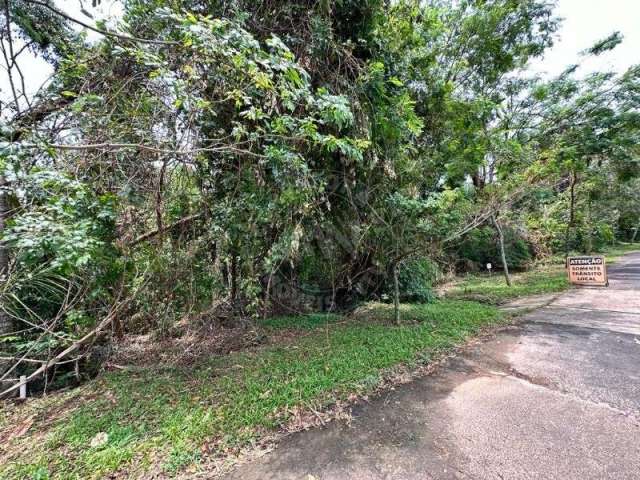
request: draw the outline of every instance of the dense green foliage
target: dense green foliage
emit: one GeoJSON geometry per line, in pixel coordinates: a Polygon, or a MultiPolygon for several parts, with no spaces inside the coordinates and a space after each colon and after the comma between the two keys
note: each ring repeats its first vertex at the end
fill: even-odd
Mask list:
{"type": "MultiPolygon", "coordinates": [[[[49,0],[13,0],[0,13],[0,45],[9,82],[0,117],[0,393],[20,375],[28,375],[31,393],[86,380],[101,364],[114,369],[64,395],[59,417],[41,413],[57,401],[44,398],[28,421],[47,434],[12,437],[0,474],[12,478],[91,478],[172,474],[251,442],[262,430],[286,424],[298,413],[378,388],[392,366],[424,361],[502,318],[493,306],[521,295],[556,292],[568,287],[561,257],[572,252],[596,252],[619,240],[640,241],[640,65],[623,72],[581,73],[577,64],[551,80],[530,76],[526,65],[551,47],[560,22],[548,0],[300,0],[123,0],[120,18],[96,22],[70,17],[49,0]],[[100,363],[108,354],[141,339],[163,346],[175,341],[187,352],[207,343],[217,345],[183,369],[177,361],[136,367],[100,363]],[[38,55],[51,65],[53,77],[35,96],[25,89],[22,54],[38,55]],[[448,291],[449,300],[435,300],[433,285],[456,274],[471,274],[448,291]],[[555,266],[539,268],[544,258],[555,258],[555,266]],[[507,284],[497,279],[502,266],[507,284]]],[[[624,39],[616,32],[583,52],[585,59],[611,51],[624,39]]]]}
{"type": "MultiPolygon", "coordinates": [[[[101,39],[89,42],[51,3],[15,1],[3,17],[31,49],[55,65],[53,80],[34,99],[15,94],[3,118],[0,269],[7,278],[1,290],[3,353],[13,358],[25,353],[35,361],[51,357],[108,319],[116,336],[156,330],[167,333],[184,318],[207,312],[215,325],[301,311],[348,309],[367,299],[430,301],[432,283],[440,270],[477,270],[489,262],[500,268],[503,246],[507,265],[522,270],[538,257],[561,251],[594,251],[619,238],[637,238],[639,215],[638,175],[640,67],[619,74],[600,72],[581,78],[572,67],[555,79],[528,78],[523,68],[552,45],[558,22],[551,4],[543,0],[447,1],[322,1],[126,0],[120,22],[97,24],[101,39]]],[[[621,42],[617,33],[586,50],[585,56],[601,55],[621,42]]],[[[73,350],[83,362],[90,348],[84,343],[73,350]]],[[[30,372],[29,364],[19,363],[17,373],[30,372]]]]}
{"type": "MultiPolygon", "coordinates": [[[[461,242],[456,253],[462,263],[459,267],[463,270],[468,270],[475,267],[484,269],[487,264],[490,263],[498,268],[501,262],[498,251],[495,229],[487,226],[476,229],[469,233],[461,242]],[[471,268],[468,262],[472,262],[471,268]]],[[[507,261],[510,268],[514,268],[520,270],[525,269],[532,260],[532,247],[527,239],[520,232],[510,229],[506,231],[505,242],[507,254],[507,261]]]]}
{"type": "MultiPolygon", "coordinates": [[[[404,302],[423,303],[428,303],[434,299],[434,295],[432,288],[437,281],[439,272],[438,267],[435,263],[426,258],[420,258],[407,261],[402,264],[399,269],[399,274],[400,300],[404,302]]],[[[388,284],[387,291],[388,296],[393,295],[393,286],[388,284]]]]}

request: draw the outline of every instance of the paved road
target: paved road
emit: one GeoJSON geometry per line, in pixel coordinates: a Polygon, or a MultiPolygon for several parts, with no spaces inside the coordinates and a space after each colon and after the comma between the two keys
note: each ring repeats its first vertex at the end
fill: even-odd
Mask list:
{"type": "Polygon", "coordinates": [[[273,453],[237,468],[227,480],[374,479],[640,479],[640,252],[627,256],[610,269],[611,286],[607,289],[577,289],[566,293],[548,306],[527,315],[525,321],[472,348],[465,354],[449,361],[435,374],[406,385],[364,406],[356,407],[351,426],[339,422],[289,437],[273,453]]]}

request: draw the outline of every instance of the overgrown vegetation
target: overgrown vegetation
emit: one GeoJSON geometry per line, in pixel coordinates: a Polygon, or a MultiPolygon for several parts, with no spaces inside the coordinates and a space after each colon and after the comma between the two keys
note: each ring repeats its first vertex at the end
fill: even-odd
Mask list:
{"type": "MultiPolygon", "coordinates": [[[[499,305],[520,297],[556,293],[566,290],[570,287],[564,265],[564,256],[554,256],[540,261],[525,271],[513,275],[513,285],[509,286],[497,280],[497,274],[468,274],[464,277],[455,280],[444,288],[443,294],[446,298],[472,300],[492,304],[499,305]]],[[[607,264],[614,264],[623,254],[640,249],[638,245],[621,243],[614,246],[610,246],[598,253],[606,255],[607,264]]]]}
{"type": "MultiPolygon", "coordinates": [[[[552,46],[559,23],[553,3],[545,0],[446,1],[124,0],[118,18],[84,20],[63,12],[50,0],[11,0],[0,13],[0,48],[8,81],[0,117],[0,394],[10,398],[25,375],[32,395],[84,384],[100,372],[114,351],[145,335],[159,342],[185,339],[195,324],[201,333],[186,350],[237,329],[251,340],[217,354],[213,365],[198,364],[192,372],[167,368],[106,373],[83,388],[97,396],[60,420],[38,418],[52,452],[11,475],[98,475],[126,468],[177,470],[197,460],[199,447],[193,440],[202,435],[212,438],[212,455],[264,428],[285,422],[287,406],[323,405],[351,391],[366,391],[383,369],[456,342],[497,317],[493,307],[449,300],[435,304],[434,285],[460,274],[472,276],[449,292],[450,298],[471,298],[494,304],[522,295],[562,290],[567,285],[560,268],[536,269],[545,259],[640,240],[640,67],[582,75],[577,64],[555,78],[538,78],[526,66],[552,46]],[[35,96],[26,86],[24,59],[34,55],[49,63],[53,77],[35,96]],[[264,340],[262,331],[293,331],[295,350],[282,333],[281,344],[251,351],[264,340]],[[374,313],[347,320],[343,314],[375,301],[374,313]],[[87,448],[87,442],[100,432],[108,434],[107,446],[87,448]],[[493,263],[494,277],[474,276],[493,263]],[[152,400],[139,392],[143,385],[156,394],[152,400]]],[[[585,60],[613,50],[623,39],[616,31],[581,54],[585,60]]]]}
{"type": "MultiPolygon", "coordinates": [[[[413,365],[426,363],[485,327],[501,322],[502,317],[495,308],[471,302],[447,301],[428,304],[402,306],[404,322],[399,326],[393,325],[393,309],[387,304],[371,304],[346,317],[316,315],[273,319],[264,322],[268,334],[287,329],[292,339],[274,345],[215,358],[201,359],[202,363],[181,368],[165,365],[144,369],[130,369],[108,373],[73,393],[32,402],[19,421],[12,415],[12,422],[34,422],[29,427],[40,434],[14,438],[3,445],[4,459],[0,472],[4,478],[102,478],[115,471],[134,473],[158,462],[165,475],[187,467],[195,468],[208,457],[223,452],[231,452],[256,440],[264,430],[288,424],[304,413],[308,414],[355,394],[367,394],[379,387],[398,365],[413,365]],[[90,442],[101,434],[106,434],[104,443],[92,447],[90,442]],[[32,442],[39,443],[45,447],[39,450],[32,442]]],[[[0,425],[6,434],[12,427],[6,420],[0,425]]]]}

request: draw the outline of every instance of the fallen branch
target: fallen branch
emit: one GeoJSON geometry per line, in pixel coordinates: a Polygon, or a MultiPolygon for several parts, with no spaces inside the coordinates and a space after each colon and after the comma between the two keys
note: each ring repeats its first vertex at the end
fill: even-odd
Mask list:
{"type": "MultiPolygon", "coordinates": [[[[18,361],[21,363],[27,363],[46,364],[47,360],[32,359],[28,358],[14,357],[8,357],[4,356],[0,357],[0,361],[18,361]]],[[[76,362],[82,359],[83,355],[69,360],[61,361],[57,362],[57,365],[62,365],[76,362]]],[[[4,378],[0,380],[2,381],[8,380],[4,378]]]]}
{"type": "Polygon", "coordinates": [[[110,325],[119,313],[122,307],[129,303],[130,299],[116,305],[111,311],[98,325],[98,326],[51,359],[47,361],[41,366],[23,380],[15,384],[11,387],[0,393],[0,399],[19,389],[22,385],[26,384],[38,376],[44,373],[54,366],[61,363],[68,355],[74,352],[94,338],[110,325]]]}
{"type": "Polygon", "coordinates": [[[193,155],[201,153],[228,153],[251,156],[258,158],[265,158],[265,155],[231,145],[227,145],[223,144],[215,146],[196,147],[187,149],[178,149],[164,148],[157,146],[141,143],[101,142],[102,143],[82,144],[48,144],[44,145],[31,143],[26,143],[21,145],[22,148],[38,149],[47,148],[64,151],[89,151],[93,150],[106,151],[116,151],[133,149],[153,153],[180,156],[184,156],[193,155]]]}
{"type": "Polygon", "coordinates": [[[12,120],[12,126],[13,130],[9,136],[9,142],[17,142],[21,140],[23,135],[32,131],[34,126],[48,117],[49,115],[66,107],[74,101],[74,98],[62,96],[46,102],[41,102],[29,109],[22,112],[12,120]]]}
{"type": "MultiPolygon", "coordinates": [[[[1,356],[0,358],[0,362],[7,361],[12,361],[12,362],[17,360],[21,362],[28,363],[36,363],[40,364],[45,363],[47,362],[44,360],[33,359],[17,357],[10,356],[10,357],[5,356],[1,356]]],[[[7,379],[2,379],[5,380],[7,379]]]]}

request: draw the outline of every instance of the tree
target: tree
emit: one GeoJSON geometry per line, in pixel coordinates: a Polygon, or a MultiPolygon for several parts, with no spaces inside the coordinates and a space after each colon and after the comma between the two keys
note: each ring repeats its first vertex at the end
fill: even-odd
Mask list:
{"type": "MultiPolygon", "coordinates": [[[[25,305],[17,309],[16,322],[36,324],[9,346],[17,353],[29,343],[53,337],[55,356],[82,340],[107,317],[114,322],[113,304],[127,305],[128,314],[159,330],[193,312],[214,311],[217,317],[243,322],[259,315],[309,308],[303,295],[289,303],[279,287],[330,296],[330,310],[386,295],[390,284],[398,322],[402,295],[399,271],[410,261],[441,255],[451,244],[478,228],[493,228],[491,254],[499,250],[507,282],[512,233],[529,221],[553,239],[560,223],[569,232],[585,225],[586,214],[598,221],[602,231],[615,221],[598,208],[595,195],[603,179],[633,178],[637,151],[637,73],[575,79],[570,72],[551,82],[522,78],[519,69],[550,46],[558,24],[550,4],[544,1],[440,2],[398,1],[288,2],[127,0],[122,23],[111,27],[73,18],[46,1],[19,0],[5,14],[5,36],[12,32],[55,66],[53,80],[37,97],[26,99],[15,91],[2,152],[12,191],[4,191],[11,204],[2,243],[19,275],[40,272],[35,265],[45,265],[48,279],[29,288],[17,283],[12,295],[25,305]],[[571,221],[545,222],[564,207],[574,190],[571,221]],[[80,25],[104,36],[89,44],[74,29],[80,25]],[[38,290],[52,282],[58,286],[52,296],[38,290]],[[43,334],[43,324],[57,326],[43,334]],[[64,299],[73,292],[73,307],[64,299]]],[[[618,42],[613,38],[595,47],[594,54],[618,42]]],[[[111,326],[119,334],[133,325],[111,326]]]]}
{"type": "MultiPolygon", "coordinates": [[[[0,173],[0,236],[5,232],[5,223],[8,216],[8,203],[5,190],[6,186],[6,181],[4,175],[0,173]]],[[[0,279],[3,284],[7,281],[6,278],[9,274],[9,254],[5,243],[3,240],[0,244],[0,279]]],[[[0,308],[0,336],[6,335],[12,332],[12,323],[8,315],[3,308],[0,308]]]]}

